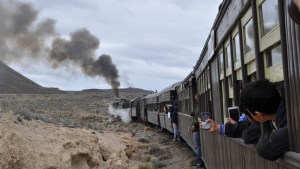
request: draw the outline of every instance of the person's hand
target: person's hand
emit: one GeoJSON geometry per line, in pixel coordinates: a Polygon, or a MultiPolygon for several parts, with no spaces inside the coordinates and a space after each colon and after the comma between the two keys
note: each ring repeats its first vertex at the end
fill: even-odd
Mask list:
{"type": "Polygon", "coordinates": [[[218,124],[212,119],[208,119],[207,118],[206,123],[210,124],[210,130],[208,131],[213,132],[219,132],[219,124],[218,124]]]}
{"type": "Polygon", "coordinates": [[[237,122],[229,117],[227,119],[229,123],[234,124],[238,123],[237,122]]]}

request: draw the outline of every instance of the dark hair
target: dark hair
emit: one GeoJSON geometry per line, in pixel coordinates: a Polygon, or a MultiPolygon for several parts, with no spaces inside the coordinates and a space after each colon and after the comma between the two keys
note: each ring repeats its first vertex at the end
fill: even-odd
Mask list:
{"type": "Polygon", "coordinates": [[[249,112],[254,115],[254,112],[257,111],[261,112],[265,114],[272,114],[276,113],[281,101],[281,98],[279,93],[274,85],[266,79],[260,79],[262,80],[257,80],[249,83],[243,88],[241,93],[240,96],[240,110],[241,110],[246,113],[245,114],[249,116],[249,112]]]}

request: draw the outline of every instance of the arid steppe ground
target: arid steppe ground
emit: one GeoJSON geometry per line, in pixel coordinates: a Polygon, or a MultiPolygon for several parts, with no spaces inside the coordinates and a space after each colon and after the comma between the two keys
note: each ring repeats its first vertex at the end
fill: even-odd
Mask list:
{"type": "MultiPolygon", "coordinates": [[[[191,162],[195,158],[192,150],[183,142],[173,142],[171,133],[165,132],[161,132],[155,127],[142,123],[134,122],[126,123],[108,113],[108,106],[115,98],[114,94],[108,91],[101,92],[70,92],[63,94],[0,94],[0,168],[5,169],[97,169],[152,169],[156,168],[175,169],[187,169],[191,168],[191,162]]],[[[130,99],[141,96],[145,93],[133,92],[124,93],[120,92],[120,97],[130,99]]]]}

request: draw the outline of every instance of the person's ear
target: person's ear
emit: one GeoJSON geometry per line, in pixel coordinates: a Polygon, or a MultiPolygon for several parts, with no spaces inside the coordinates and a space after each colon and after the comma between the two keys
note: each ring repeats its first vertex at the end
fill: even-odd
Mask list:
{"type": "Polygon", "coordinates": [[[264,119],[264,114],[260,112],[256,111],[255,110],[255,115],[252,117],[256,118],[254,119],[258,121],[263,121],[264,119]]]}

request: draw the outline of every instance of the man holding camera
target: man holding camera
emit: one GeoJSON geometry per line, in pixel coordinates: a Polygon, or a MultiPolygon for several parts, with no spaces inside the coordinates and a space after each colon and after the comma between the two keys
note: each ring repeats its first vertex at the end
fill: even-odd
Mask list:
{"type": "Polygon", "coordinates": [[[196,158],[192,165],[197,166],[200,168],[205,167],[204,161],[202,159],[201,147],[200,138],[200,133],[198,117],[199,119],[200,117],[199,109],[198,105],[199,101],[197,94],[195,96],[196,103],[195,101],[195,112],[191,115],[194,116],[194,120],[192,126],[193,138],[195,146],[196,158]]]}

